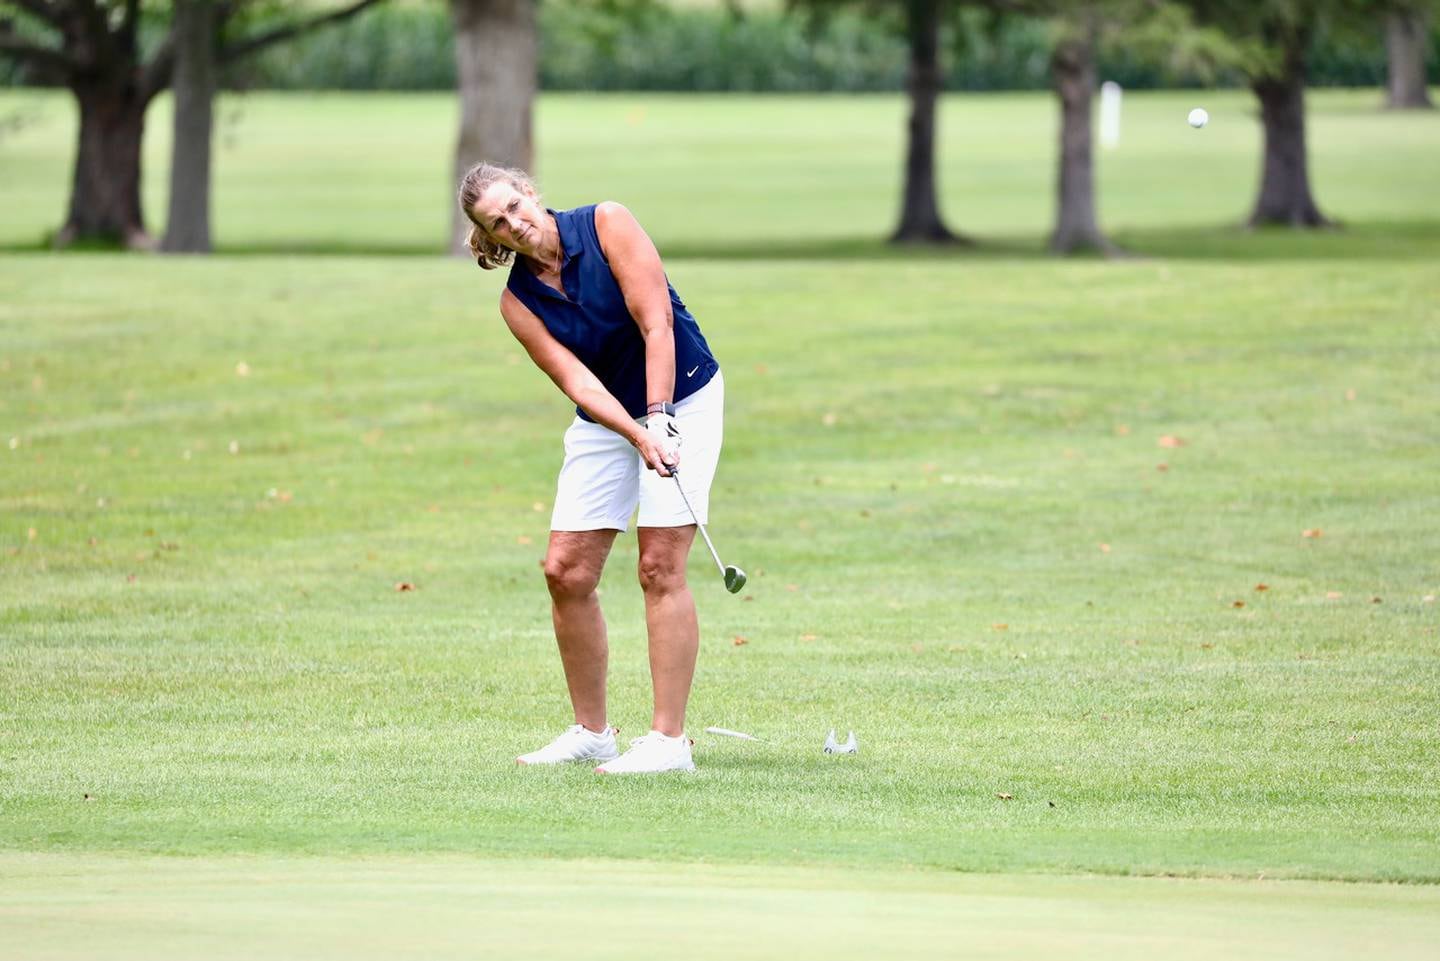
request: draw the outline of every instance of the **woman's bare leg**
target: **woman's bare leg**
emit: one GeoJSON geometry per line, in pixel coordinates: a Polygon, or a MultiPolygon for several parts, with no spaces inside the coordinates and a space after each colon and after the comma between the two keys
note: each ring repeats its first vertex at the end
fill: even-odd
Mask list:
{"type": "Polygon", "coordinates": [[[606,679],[608,667],[608,644],[606,628],[596,592],[605,561],[618,531],[612,530],[577,531],[552,531],[544,564],[545,576],[552,600],[552,619],[576,721],[591,731],[601,732],[607,723],[606,700],[606,679]]]}
{"type": "Polygon", "coordinates": [[[639,579],[644,593],[654,700],[652,728],[670,736],[679,736],[684,730],[686,708],[693,679],[698,649],[698,624],[694,602],[686,580],[686,563],[696,531],[694,526],[668,528],[639,528],[639,579]]]}

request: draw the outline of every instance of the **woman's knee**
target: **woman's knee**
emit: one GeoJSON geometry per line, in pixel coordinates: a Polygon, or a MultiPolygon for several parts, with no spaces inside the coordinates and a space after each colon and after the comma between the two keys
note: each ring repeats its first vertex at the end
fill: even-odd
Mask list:
{"type": "Polygon", "coordinates": [[[554,599],[581,599],[589,596],[595,591],[600,579],[600,569],[580,559],[557,553],[550,553],[545,559],[544,570],[547,586],[554,599]]]}
{"type": "Polygon", "coordinates": [[[668,551],[641,552],[638,567],[638,578],[643,591],[648,594],[655,593],[668,593],[685,588],[685,571],[684,556],[668,551]]]}

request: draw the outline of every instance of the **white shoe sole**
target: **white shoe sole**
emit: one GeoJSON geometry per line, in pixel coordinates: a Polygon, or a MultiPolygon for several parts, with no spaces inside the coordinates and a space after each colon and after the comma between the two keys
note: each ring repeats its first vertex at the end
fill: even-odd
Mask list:
{"type": "Polygon", "coordinates": [[[657,770],[639,771],[611,771],[603,770],[598,765],[595,769],[595,773],[604,775],[623,774],[661,774],[673,772],[687,772],[691,773],[695,772],[696,768],[692,760],[688,765],[666,768],[657,770]]]}
{"type": "Polygon", "coordinates": [[[549,761],[527,761],[520,757],[516,757],[515,762],[518,766],[553,766],[567,764],[596,763],[606,763],[620,756],[618,752],[607,757],[597,755],[590,757],[565,760],[549,761]]]}

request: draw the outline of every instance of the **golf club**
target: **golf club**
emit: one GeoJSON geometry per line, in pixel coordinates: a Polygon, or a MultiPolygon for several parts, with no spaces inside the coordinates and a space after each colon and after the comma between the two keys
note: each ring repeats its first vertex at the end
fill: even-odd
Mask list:
{"type": "Polygon", "coordinates": [[[731,593],[738,593],[746,583],[746,574],[738,567],[724,565],[713,545],[704,525],[700,522],[688,500],[679,479],[677,467],[667,465],[670,474],[675,480],[677,487],[713,558],[722,575],[727,590],[731,593]]]}

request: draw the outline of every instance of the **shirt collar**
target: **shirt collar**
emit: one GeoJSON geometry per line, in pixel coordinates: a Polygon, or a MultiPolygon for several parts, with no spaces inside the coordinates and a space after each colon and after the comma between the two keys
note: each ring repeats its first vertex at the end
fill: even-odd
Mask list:
{"type": "Polygon", "coordinates": [[[583,246],[575,220],[570,211],[559,211],[546,207],[547,212],[555,218],[559,232],[562,248],[562,269],[573,257],[577,256],[583,252],[583,246]]]}

